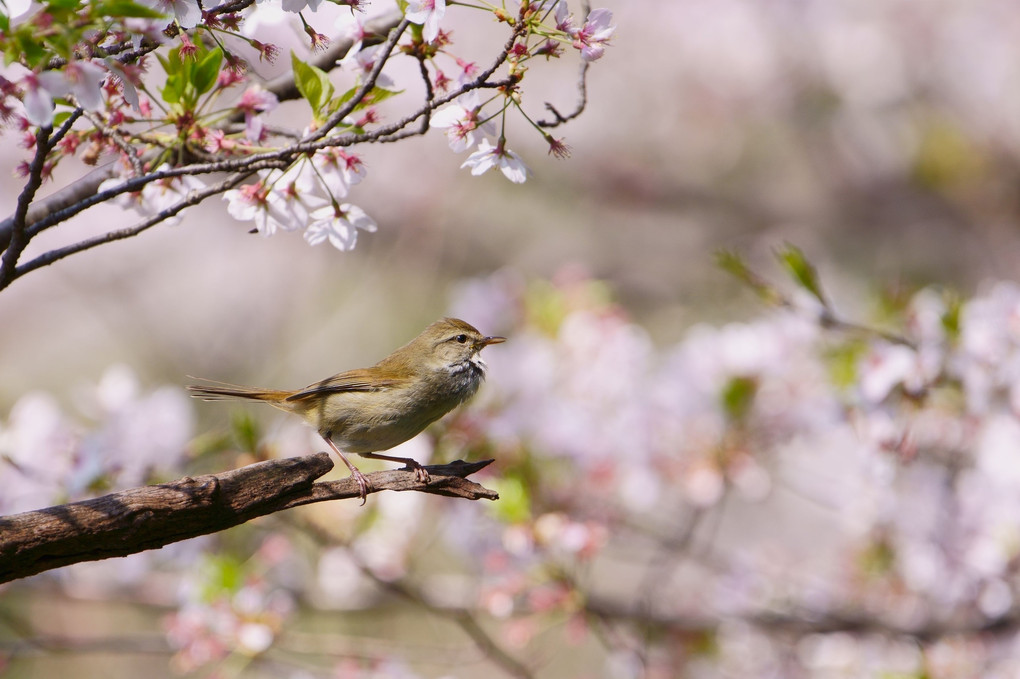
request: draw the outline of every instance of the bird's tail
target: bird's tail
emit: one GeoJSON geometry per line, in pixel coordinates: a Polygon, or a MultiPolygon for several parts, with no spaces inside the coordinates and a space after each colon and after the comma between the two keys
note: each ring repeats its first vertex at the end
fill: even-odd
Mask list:
{"type": "Polygon", "coordinates": [[[209,380],[205,380],[208,384],[193,384],[186,387],[193,397],[208,401],[231,400],[239,399],[265,402],[285,410],[292,410],[286,403],[286,398],[294,392],[283,390],[274,390],[248,387],[209,380]]]}

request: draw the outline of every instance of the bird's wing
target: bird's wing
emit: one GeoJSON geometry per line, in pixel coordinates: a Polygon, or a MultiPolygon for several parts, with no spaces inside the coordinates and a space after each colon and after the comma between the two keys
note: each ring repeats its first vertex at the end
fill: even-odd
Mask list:
{"type": "Polygon", "coordinates": [[[286,397],[286,401],[297,401],[325,396],[331,394],[349,392],[357,392],[378,391],[391,388],[406,382],[406,378],[389,378],[379,376],[377,372],[367,369],[357,369],[338,374],[297,391],[286,397]]]}

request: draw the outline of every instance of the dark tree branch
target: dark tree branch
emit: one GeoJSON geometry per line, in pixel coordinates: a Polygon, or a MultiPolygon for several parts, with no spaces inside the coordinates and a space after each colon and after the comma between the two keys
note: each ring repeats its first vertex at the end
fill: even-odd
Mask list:
{"type": "MultiPolygon", "coordinates": [[[[232,188],[250,176],[246,173],[238,173],[218,183],[200,190],[194,190],[178,203],[131,227],[107,232],[79,242],[49,251],[18,267],[8,283],[34,270],[53,263],[70,255],[107,243],[135,236],[211,196],[216,195],[232,188]]],[[[0,281],[0,290],[6,285],[0,281]]]]}
{"type": "MultiPolygon", "coordinates": [[[[360,498],[357,485],[352,478],[326,482],[314,482],[334,467],[329,454],[322,452],[310,456],[262,462],[219,474],[185,478],[169,483],[131,489],[92,499],[0,518],[0,584],[70,564],[128,555],[233,527],[256,517],[307,504],[329,500],[360,498]]],[[[417,481],[412,471],[400,469],[368,474],[368,492],[411,490],[465,499],[499,499],[496,493],[464,478],[493,462],[489,460],[473,463],[459,461],[444,465],[426,466],[431,480],[426,484],[417,481]]]]}
{"type": "Polygon", "coordinates": [[[537,122],[538,126],[544,128],[553,128],[565,123],[581,115],[587,106],[587,74],[590,64],[589,62],[582,62],[577,86],[578,92],[578,101],[573,112],[566,114],[561,114],[551,103],[546,102],[545,107],[553,116],[553,120],[541,120],[537,122]]]}
{"type": "MultiPolygon", "coordinates": [[[[344,147],[362,143],[390,142],[407,137],[425,134],[429,127],[429,116],[439,106],[473,89],[510,87],[517,83],[513,76],[496,82],[488,80],[507,59],[516,41],[526,33],[525,21],[517,22],[502,51],[491,65],[475,79],[443,97],[436,98],[425,71],[427,98],[418,110],[402,119],[361,134],[327,134],[367,96],[409,22],[398,11],[377,20],[372,30],[388,30],[378,61],[352,97],[316,130],[304,139],[280,148],[247,156],[209,159],[205,162],[192,162],[131,177],[106,190],[98,191],[101,182],[115,175],[117,164],[113,163],[101,171],[91,174],[29,210],[39,182],[33,182],[31,176],[16,215],[0,223],[0,249],[5,249],[0,270],[0,290],[17,278],[65,257],[110,242],[134,236],[217,191],[229,188],[223,181],[203,191],[194,191],[181,203],[146,220],[134,227],[111,232],[48,252],[23,265],[15,266],[25,244],[40,232],[73,217],[92,206],[126,193],[140,191],[152,182],[187,175],[193,176],[225,172],[236,173],[228,181],[232,187],[237,176],[248,176],[257,170],[288,167],[296,158],[330,147],[344,147]],[[408,129],[417,119],[422,119],[416,130],[408,129]]],[[[342,41],[317,60],[327,70],[333,67],[337,57],[351,49],[350,41],[342,41]]],[[[280,99],[295,98],[298,94],[292,75],[271,85],[280,99]]],[[[136,160],[136,168],[152,161],[155,156],[151,153],[136,160]]],[[[46,154],[39,153],[35,159],[41,170],[46,154]]],[[[233,118],[221,122],[226,127],[237,123],[233,118]]]]}
{"type": "Polygon", "coordinates": [[[17,263],[30,238],[26,222],[29,206],[42,183],[46,158],[51,148],[49,141],[53,127],[47,126],[39,128],[36,134],[36,151],[28,170],[28,179],[18,198],[15,212],[12,218],[10,241],[0,260],[0,288],[5,287],[14,279],[17,263]]]}
{"type": "Polygon", "coordinates": [[[382,52],[378,57],[371,72],[351,98],[328,118],[313,132],[307,137],[306,141],[315,141],[325,136],[347,117],[351,114],[373,88],[383,67],[387,62],[397,42],[410,22],[404,17],[391,32],[382,48],[382,52]]]}

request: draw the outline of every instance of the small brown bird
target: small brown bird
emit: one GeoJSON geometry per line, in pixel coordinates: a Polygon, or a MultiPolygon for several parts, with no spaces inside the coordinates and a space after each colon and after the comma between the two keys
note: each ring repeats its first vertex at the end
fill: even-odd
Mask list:
{"type": "Polygon", "coordinates": [[[485,346],[506,341],[504,337],[484,336],[471,325],[459,319],[444,318],[433,323],[414,339],[371,367],[343,372],[296,391],[259,389],[221,383],[187,386],[194,397],[206,400],[243,399],[265,402],[277,408],[297,415],[313,426],[345,463],[356,481],[364,504],[369,486],[366,478],[344,453],[355,453],[365,457],[401,462],[414,471],[419,481],[428,482],[428,472],[414,459],[377,454],[414,437],[432,423],[474,395],[483,379],[486,365],[478,354],[485,346]]]}

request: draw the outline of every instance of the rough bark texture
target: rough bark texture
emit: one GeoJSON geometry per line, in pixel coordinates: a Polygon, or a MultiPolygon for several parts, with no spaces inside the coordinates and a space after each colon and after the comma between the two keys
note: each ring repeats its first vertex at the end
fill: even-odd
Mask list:
{"type": "MultiPolygon", "coordinates": [[[[326,500],[358,498],[358,489],[352,478],[326,482],[314,482],[334,467],[330,456],[325,452],[303,457],[261,462],[219,474],[184,478],[174,482],[131,489],[91,499],[0,518],[0,584],[69,564],[132,554],[196,536],[213,533],[280,510],[326,500]]],[[[426,467],[431,477],[427,485],[417,481],[413,472],[403,469],[368,473],[369,494],[383,490],[411,490],[469,499],[498,499],[497,493],[464,478],[493,462],[489,460],[474,463],[460,462],[426,467]]]]}

